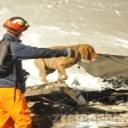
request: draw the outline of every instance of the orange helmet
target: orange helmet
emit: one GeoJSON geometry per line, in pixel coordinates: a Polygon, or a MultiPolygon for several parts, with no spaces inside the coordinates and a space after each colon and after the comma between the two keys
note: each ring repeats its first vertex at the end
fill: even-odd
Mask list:
{"type": "Polygon", "coordinates": [[[7,28],[8,31],[14,33],[20,33],[26,30],[29,26],[26,20],[20,17],[13,17],[11,18],[6,21],[5,22],[3,26],[6,28],[7,28]]]}

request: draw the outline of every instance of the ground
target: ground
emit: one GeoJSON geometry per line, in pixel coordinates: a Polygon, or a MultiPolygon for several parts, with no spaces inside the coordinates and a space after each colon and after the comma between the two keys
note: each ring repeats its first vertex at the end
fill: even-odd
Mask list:
{"type": "Polygon", "coordinates": [[[58,83],[60,87],[57,87],[57,83],[52,83],[52,85],[47,87],[38,86],[38,88],[34,87],[30,88],[27,90],[26,95],[30,109],[31,109],[31,113],[33,120],[33,128],[107,128],[127,128],[128,126],[128,120],[127,122],[128,114],[128,91],[126,90],[114,91],[116,90],[107,90],[100,92],[82,92],[75,90],[73,90],[67,87],[63,84],[58,83]],[[81,99],[85,97],[85,100],[81,99]]]}

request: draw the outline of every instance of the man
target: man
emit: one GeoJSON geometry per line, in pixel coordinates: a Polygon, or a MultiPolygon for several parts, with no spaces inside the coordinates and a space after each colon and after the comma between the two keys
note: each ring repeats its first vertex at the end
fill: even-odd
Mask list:
{"type": "Polygon", "coordinates": [[[25,98],[22,91],[24,91],[22,85],[24,85],[24,79],[22,67],[21,60],[28,59],[43,58],[43,57],[47,58],[52,57],[67,56],[71,57],[74,56],[74,52],[69,49],[57,50],[53,50],[46,48],[38,48],[25,45],[21,43],[20,37],[22,34],[29,26],[26,20],[20,17],[13,17],[9,19],[4,23],[4,27],[6,28],[7,32],[3,37],[2,41],[7,42],[9,42],[9,48],[6,61],[7,61],[11,64],[9,72],[6,75],[0,76],[0,128],[31,128],[32,121],[30,116],[30,112],[25,98]]]}

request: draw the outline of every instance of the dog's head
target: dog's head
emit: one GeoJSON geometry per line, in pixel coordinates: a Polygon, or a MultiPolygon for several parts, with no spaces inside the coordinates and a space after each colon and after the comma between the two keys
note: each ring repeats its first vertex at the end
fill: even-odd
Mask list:
{"type": "Polygon", "coordinates": [[[82,61],[86,61],[93,62],[98,58],[98,54],[97,54],[92,46],[87,44],[82,44],[84,45],[79,45],[78,48],[79,54],[80,52],[81,59],[82,61]]]}

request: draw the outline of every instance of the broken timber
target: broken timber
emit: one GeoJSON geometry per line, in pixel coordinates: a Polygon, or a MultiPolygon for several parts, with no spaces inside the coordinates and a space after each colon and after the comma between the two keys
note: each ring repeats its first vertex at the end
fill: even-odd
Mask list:
{"type": "Polygon", "coordinates": [[[67,86],[64,82],[56,82],[54,83],[49,83],[49,85],[45,86],[41,85],[36,87],[37,86],[31,87],[29,87],[26,92],[25,95],[28,98],[36,96],[42,96],[49,95],[54,92],[57,92],[61,94],[61,93],[64,94],[64,93],[68,95],[71,98],[78,104],[76,105],[85,105],[85,104],[87,105],[89,101],[99,101],[106,104],[116,104],[121,102],[125,102],[128,101],[128,90],[123,90],[107,89],[100,92],[98,91],[92,91],[84,92],[77,90],[72,89],[67,86]]]}

